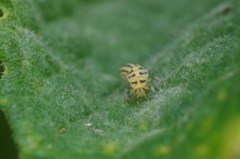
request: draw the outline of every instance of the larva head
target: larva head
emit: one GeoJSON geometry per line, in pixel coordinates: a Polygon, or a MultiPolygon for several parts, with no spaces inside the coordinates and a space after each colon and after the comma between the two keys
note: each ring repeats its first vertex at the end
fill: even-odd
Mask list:
{"type": "Polygon", "coordinates": [[[132,88],[135,92],[138,97],[142,97],[145,96],[146,92],[147,89],[148,91],[148,86],[147,84],[148,82],[149,81],[141,78],[140,79],[136,79],[136,81],[131,82],[131,86],[132,88]]]}
{"type": "Polygon", "coordinates": [[[145,96],[146,92],[145,93],[145,89],[140,87],[141,88],[137,88],[134,90],[137,96],[137,97],[141,97],[145,96]]]}

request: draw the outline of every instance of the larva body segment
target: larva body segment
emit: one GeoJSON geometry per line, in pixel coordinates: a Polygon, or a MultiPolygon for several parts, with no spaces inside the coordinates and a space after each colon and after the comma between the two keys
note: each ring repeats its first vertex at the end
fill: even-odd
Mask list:
{"type": "Polygon", "coordinates": [[[149,79],[148,70],[145,68],[137,64],[126,64],[120,68],[120,75],[129,82],[130,86],[135,92],[138,98],[139,97],[145,96],[146,93],[144,92],[149,89],[148,86],[149,79]]]}

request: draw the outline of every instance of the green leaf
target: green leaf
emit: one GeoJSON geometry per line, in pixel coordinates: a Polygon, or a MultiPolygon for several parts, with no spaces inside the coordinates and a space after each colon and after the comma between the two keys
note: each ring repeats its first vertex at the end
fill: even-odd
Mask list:
{"type": "Polygon", "coordinates": [[[197,1],[185,0],[172,2],[168,1],[146,0],[122,0],[116,1],[104,0],[100,1],[56,0],[0,0],[0,108],[4,113],[13,132],[12,136],[18,148],[18,156],[22,159],[59,159],[100,158],[149,159],[154,158],[177,159],[196,159],[200,158],[211,159],[238,159],[240,155],[240,97],[240,54],[240,18],[239,1],[207,0],[197,1]],[[155,93],[150,91],[144,99],[130,98],[130,103],[124,92],[125,84],[118,74],[119,68],[126,63],[137,63],[148,68],[152,79],[150,83],[155,89],[155,93]]]}

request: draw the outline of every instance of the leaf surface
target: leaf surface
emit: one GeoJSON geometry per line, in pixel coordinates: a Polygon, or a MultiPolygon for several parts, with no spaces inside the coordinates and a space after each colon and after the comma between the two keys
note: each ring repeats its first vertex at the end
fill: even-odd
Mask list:
{"type": "Polygon", "coordinates": [[[239,68],[240,36],[239,28],[240,22],[240,13],[238,0],[223,1],[219,0],[193,2],[189,0],[184,0],[175,2],[148,0],[95,1],[59,0],[43,1],[23,0],[0,0],[0,108],[4,112],[13,132],[13,138],[17,145],[20,159],[26,159],[55,158],[59,159],[98,158],[127,158],[131,159],[160,158],[172,159],[201,158],[238,159],[240,155],[240,124],[239,91],[240,72],[239,68]],[[145,99],[132,99],[130,103],[126,102],[127,98],[124,93],[125,84],[119,76],[118,68],[126,63],[137,63],[148,68],[152,79],[151,85],[155,88],[155,92],[149,92],[145,99]]]}

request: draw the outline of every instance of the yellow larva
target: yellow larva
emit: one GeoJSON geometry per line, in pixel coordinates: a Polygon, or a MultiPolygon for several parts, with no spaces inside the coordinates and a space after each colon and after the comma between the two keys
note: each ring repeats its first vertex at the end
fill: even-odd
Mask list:
{"type": "Polygon", "coordinates": [[[148,82],[150,81],[147,69],[137,64],[126,64],[120,68],[120,75],[129,82],[130,86],[134,91],[136,93],[137,97],[142,97],[146,95],[146,90],[148,90],[148,82]]]}

